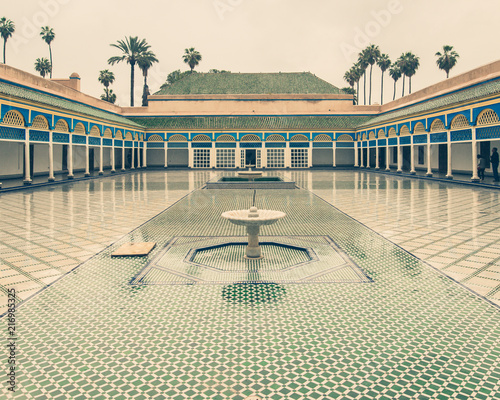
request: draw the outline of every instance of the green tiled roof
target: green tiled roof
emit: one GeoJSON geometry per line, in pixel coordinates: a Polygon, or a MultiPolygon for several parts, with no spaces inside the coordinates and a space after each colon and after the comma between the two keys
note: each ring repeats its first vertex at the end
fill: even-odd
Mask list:
{"type": "Polygon", "coordinates": [[[173,130],[309,130],[332,130],[353,129],[369,120],[371,116],[211,116],[207,117],[130,117],[130,119],[148,129],[173,130]]]}
{"type": "Polygon", "coordinates": [[[393,111],[387,113],[376,117],[364,123],[363,126],[378,124],[397,118],[403,118],[411,115],[430,111],[444,107],[453,105],[481,98],[490,95],[500,93],[500,80],[495,80],[471,87],[432,99],[413,105],[393,111]]]}
{"type": "Polygon", "coordinates": [[[67,111],[80,113],[90,117],[94,117],[117,123],[134,126],[140,129],[140,126],[126,118],[110,112],[102,110],[80,103],[64,99],[44,92],[2,82],[0,82],[0,94],[3,94],[51,106],[60,108],[67,111]]]}
{"type": "Polygon", "coordinates": [[[194,73],[155,93],[155,95],[177,95],[200,94],[311,94],[346,94],[336,87],[308,72],[302,73],[194,73]]]}

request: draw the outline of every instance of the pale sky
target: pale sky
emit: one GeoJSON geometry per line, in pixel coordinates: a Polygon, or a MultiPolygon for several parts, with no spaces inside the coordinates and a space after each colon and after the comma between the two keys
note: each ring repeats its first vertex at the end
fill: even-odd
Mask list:
{"type": "MultiPolygon", "coordinates": [[[[147,39],[160,62],[150,72],[148,82],[152,93],[157,91],[170,71],[190,69],[181,59],[185,48],[194,46],[204,58],[196,70],[206,72],[212,68],[229,70],[233,72],[310,72],[340,88],[348,86],[342,77],[355,61],[355,54],[369,43],[375,44],[394,61],[404,52],[411,51],[420,58],[420,68],[412,79],[412,92],[445,79],[445,73],[437,68],[435,54],[445,44],[452,45],[461,56],[450,77],[499,59],[500,2],[495,0],[219,0],[1,0],[0,14],[16,23],[16,31],[7,43],[7,64],[34,74],[35,58],[49,57],[48,47],[39,35],[40,27],[48,25],[54,29],[56,37],[52,45],[55,78],[68,78],[72,72],[80,73],[83,92],[96,97],[103,93],[103,87],[97,80],[100,70],[109,69],[115,73],[116,81],[111,87],[118,95],[117,105],[129,106],[130,68],[128,64],[107,65],[108,58],[121,53],[109,45],[129,35],[147,39]]],[[[374,66],[372,103],[380,102],[380,70],[374,66]]],[[[142,89],[142,73],[136,68],[136,105],[140,105],[142,89]]],[[[392,99],[393,83],[386,71],[384,102],[392,99]]],[[[396,99],[402,94],[399,80],[396,99]]]]}

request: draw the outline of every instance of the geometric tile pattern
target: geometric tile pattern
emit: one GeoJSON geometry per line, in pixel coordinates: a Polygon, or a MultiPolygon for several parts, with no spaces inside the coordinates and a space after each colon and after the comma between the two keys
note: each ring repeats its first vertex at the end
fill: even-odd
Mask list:
{"type": "Polygon", "coordinates": [[[370,282],[370,280],[350,258],[337,247],[330,238],[322,236],[297,237],[293,236],[281,237],[260,236],[260,244],[264,258],[251,260],[244,258],[248,237],[174,237],[130,283],[135,285],[182,284],[265,283],[303,283],[370,282]]]}
{"type": "MultiPolygon", "coordinates": [[[[130,191],[92,191],[81,181],[59,188],[82,200],[95,212],[96,224],[88,224],[90,233],[98,227],[116,227],[112,218],[121,218],[125,230],[127,219],[143,211],[136,203],[164,209],[136,225],[62,278],[24,303],[17,311],[20,369],[18,373],[16,399],[192,399],[243,400],[250,396],[274,400],[351,399],[496,399],[500,390],[500,309],[444,274],[404,249],[416,238],[415,249],[435,246],[436,255],[453,246],[460,251],[444,256],[448,261],[488,251],[488,245],[495,246],[497,193],[486,189],[473,189],[437,184],[428,191],[408,179],[370,177],[362,180],[352,172],[290,171],[290,178],[308,190],[257,191],[257,207],[284,211],[288,217],[262,229],[262,237],[327,236],[374,281],[369,284],[325,283],[303,285],[289,284],[131,285],[127,284],[175,237],[242,237],[245,230],[220,218],[222,211],[250,208],[253,190],[225,191],[197,190],[175,202],[168,202],[163,179],[173,180],[172,190],[181,188],[190,177],[194,188],[204,180],[191,172],[148,172],[146,185],[134,191],[131,174],[123,180],[130,191]],[[124,243],[156,241],[157,247],[146,257],[111,258],[110,254],[124,243]],[[113,195],[120,207],[120,215],[113,210],[113,195]],[[427,234],[433,236],[429,242],[423,242],[427,234]],[[122,194],[129,201],[120,202],[122,194]]],[[[10,235],[3,242],[15,248],[28,243],[45,244],[47,233],[62,227],[61,223],[50,224],[47,196],[40,196],[35,203],[18,201],[17,194],[2,194],[1,205],[18,205],[18,225],[25,229],[16,233],[24,242],[12,244],[10,235]],[[40,224],[49,227],[44,230],[36,230],[40,224]]],[[[73,208],[75,232],[91,218],[86,208],[73,208]]],[[[7,398],[6,384],[0,385],[0,396],[7,398]]],[[[489,264],[476,260],[479,270],[489,264]]],[[[36,190],[36,194],[50,195],[50,191],[36,190]]]]}

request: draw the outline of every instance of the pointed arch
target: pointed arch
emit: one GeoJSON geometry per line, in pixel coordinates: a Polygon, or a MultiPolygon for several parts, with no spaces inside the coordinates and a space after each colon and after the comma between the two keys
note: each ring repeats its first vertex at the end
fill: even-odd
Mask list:
{"type": "Polygon", "coordinates": [[[378,132],[378,136],[377,134],[378,138],[380,138],[385,137],[385,133],[383,129],[380,129],[378,132]]]}
{"type": "Polygon", "coordinates": [[[369,134],[368,138],[370,139],[374,139],[376,138],[375,133],[374,131],[370,131],[369,134]]]}
{"type": "Polygon", "coordinates": [[[102,135],[106,138],[111,138],[113,137],[112,132],[110,128],[106,128],[105,132],[104,130],[104,135],[102,135]]]}
{"type": "Polygon", "coordinates": [[[394,127],[392,127],[389,129],[388,136],[389,138],[394,137],[398,136],[397,135],[396,131],[394,127]]]}

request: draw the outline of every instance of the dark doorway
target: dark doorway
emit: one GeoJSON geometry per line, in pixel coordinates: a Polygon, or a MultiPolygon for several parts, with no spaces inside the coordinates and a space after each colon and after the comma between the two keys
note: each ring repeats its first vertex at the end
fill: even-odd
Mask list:
{"type": "Polygon", "coordinates": [[[254,149],[246,149],[245,152],[245,166],[256,166],[256,150],[254,149]]]}
{"type": "Polygon", "coordinates": [[[384,147],[380,147],[379,150],[379,165],[380,169],[384,169],[387,167],[386,164],[386,148],[384,147]]]}
{"type": "MultiPolygon", "coordinates": [[[[29,148],[29,169],[30,167],[29,175],[28,179],[33,179],[34,173],[34,145],[30,143],[29,148]]],[[[25,161],[26,157],[26,146],[23,146],[23,174],[24,180],[26,177],[26,165],[25,161]]]]}
{"type": "Polygon", "coordinates": [[[62,171],[67,171],[68,167],[67,168],[68,160],[68,145],[63,145],[62,148],[62,171]]]}
{"type": "Polygon", "coordinates": [[[441,173],[447,173],[447,159],[448,155],[447,144],[439,144],[439,151],[438,172],[441,173]]]}
{"type": "Polygon", "coordinates": [[[486,168],[490,168],[490,152],[491,154],[490,146],[490,142],[488,141],[483,141],[485,142],[480,142],[480,151],[479,153],[485,158],[486,162],[486,168]]]}
{"type": "Polygon", "coordinates": [[[132,149],[128,148],[129,149],[125,149],[125,167],[126,169],[130,169],[132,164],[132,149]]]}
{"type": "Polygon", "coordinates": [[[411,168],[411,146],[402,146],[402,170],[407,171],[409,171],[411,168]]]}
{"type": "Polygon", "coordinates": [[[95,171],[94,170],[94,148],[89,148],[89,172],[95,171]]]}

